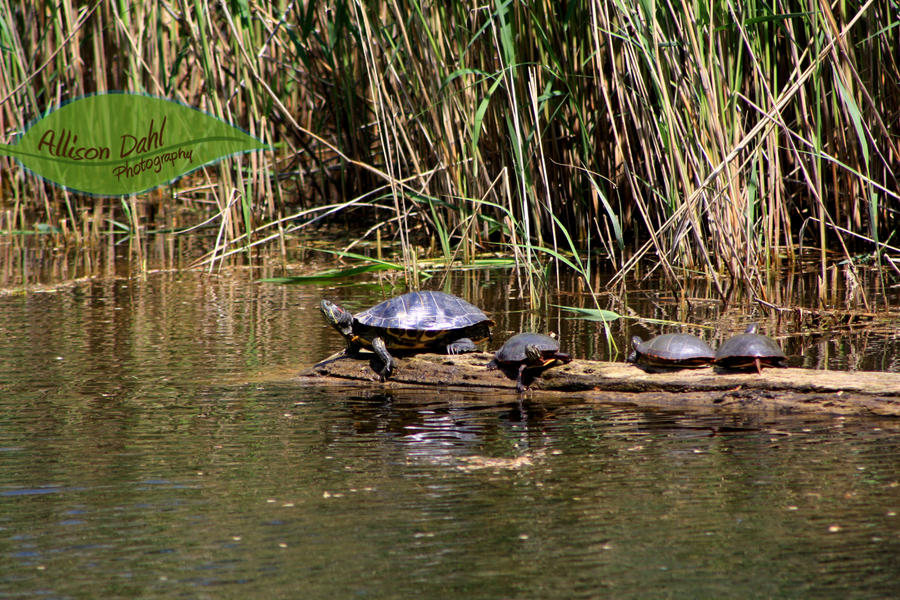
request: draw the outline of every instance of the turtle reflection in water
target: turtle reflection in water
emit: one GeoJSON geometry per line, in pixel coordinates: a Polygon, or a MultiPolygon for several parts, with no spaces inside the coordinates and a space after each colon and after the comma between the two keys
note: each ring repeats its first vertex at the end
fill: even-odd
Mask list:
{"type": "Polygon", "coordinates": [[[519,393],[524,392],[528,386],[525,381],[526,374],[536,376],[543,370],[559,364],[566,364],[572,360],[571,356],[560,351],[560,346],[557,340],[552,337],[537,333],[528,332],[517,334],[510,338],[506,342],[495,354],[494,358],[486,367],[491,370],[499,368],[517,371],[516,388],[519,393]]]}
{"type": "Polygon", "coordinates": [[[715,362],[718,367],[735,370],[754,370],[760,374],[763,367],[786,367],[786,357],[784,353],[774,340],[758,333],[758,324],[754,323],[747,327],[745,333],[737,335],[725,341],[719,348],[715,357],[715,362]]]}
{"type": "Polygon", "coordinates": [[[715,356],[714,352],[706,342],[693,335],[681,333],[658,335],[645,343],[639,336],[632,337],[632,345],[633,349],[626,360],[643,366],[661,368],[698,368],[712,365],[715,356]]]}
{"type": "Polygon", "coordinates": [[[390,377],[395,367],[395,362],[389,350],[413,351],[431,351],[454,354],[477,351],[476,343],[490,339],[490,328],[495,324],[478,308],[455,295],[434,291],[422,291],[409,293],[389,299],[355,315],[336,304],[325,299],[321,300],[320,309],[326,321],[343,335],[346,341],[346,348],[341,355],[356,356],[361,348],[372,349],[384,365],[378,371],[382,381],[390,377]]]}

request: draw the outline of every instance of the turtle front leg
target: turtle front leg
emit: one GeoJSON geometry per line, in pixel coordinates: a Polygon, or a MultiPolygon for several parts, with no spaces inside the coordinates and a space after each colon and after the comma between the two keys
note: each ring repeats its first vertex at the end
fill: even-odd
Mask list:
{"type": "Polygon", "coordinates": [[[446,353],[450,355],[454,354],[458,354],[478,351],[478,349],[474,342],[469,338],[460,338],[446,345],[446,353]]]}
{"type": "Polygon", "coordinates": [[[519,366],[518,375],[516,381],[516,389],[518,393],[522,393],[526,391],[527,387],[524,382],[524,378],[526,370],[528,366],[527,364],[523,364],[519,366]]]}
{"type": "Polygon", "coordinates": [[[383,366],[379,373],[382,382],[392,375],[395,365],[395,361],[388,351],[384,341],[381,337],[375,337],[371,343],[373,350],[382,362],[383,366]]]}

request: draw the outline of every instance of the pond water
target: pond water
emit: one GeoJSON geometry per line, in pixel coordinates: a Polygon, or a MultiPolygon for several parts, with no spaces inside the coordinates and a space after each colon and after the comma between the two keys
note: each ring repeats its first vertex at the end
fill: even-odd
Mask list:
{"type": "MultiPolygon", "coordinates": [[[[0,295],[0,598],[657,598],[900,598],[900,421],[655,410],[533,397],[356,387],[309,388],[290,381],[299,370],[342,347],[340,338],[322,322],[315,303],[324,295],[360,309],[379,299],[381,289],[363,286],[333,288],[259,284],[245,271],[222,275],[171,272],[135,279],[111,278],[79,282],[45,292],[0,295]]],[[[498,321],[499,336],[526,325],[556,330],[577,357],[615,358],[598,324],[523,312],[504,275],[461,277],[452,289],[487,306],[498,321]]],[[[848,354],[820,352],[796,338],[783,338],[795,366],[846,366],[848,354]]],[[[883,365],[896,369],[897,341],[889,336],[867,342],[883,365]]],[[[629,332],[614,325],[619,345],[629,332]]]]}

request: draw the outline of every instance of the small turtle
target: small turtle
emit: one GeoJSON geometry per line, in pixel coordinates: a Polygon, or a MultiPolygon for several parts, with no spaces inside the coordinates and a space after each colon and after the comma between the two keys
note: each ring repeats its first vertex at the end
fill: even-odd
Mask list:
{"type": "Polygon", "coordinates": [[[746,370],[752,369],[761,374],[762,366],[775,367],[786,367],[786,357],[784,353],[774,340],[758,333],[758,324],[754,323],[747,326],[745,333],[737,335],[725,341],[719,348],[715,356],[716,365],[725,369],[746,370]]]}
{"type": "Polygon", "coordinates": [[[490,338],[490,329],[495,323],[478,308],[455,295],[434,291],[422,291],[409,293],[389,299],[355,315],[336,304],[325,299],[321,301],[320,308],[326,321],[345,337],[347,345],[342,355],[356,355],[361,348],[371,348],[381,360],[384,366],[378,371],[383,382],[390,376],[395,366],[395,361],[388,350],[436,351],[454,354],[477,351],[476,343],[490,338]]]}
{"type": "Polygon", "coordinates": [[[527,389],[524,379],[526,371],[533,370],[538,373],[543,370],[552,366],[569,363],[572,359],[570,355],[559,351],[560,347],[559,342],[551,336],[530,332],[516,334],[508,339],[500,349],[495,353],[494,358],[486,367],[491,370],[503,367],[517,370],[516,388],[519,393],[527,389]]]}
{"type": "Polygon", "coordinates": [[[651,367],[674,368],[700,368],[712,364],[715,354],[708,344],[694,335],[681,333],[658,335],[645,343],[639,336],[632,337],[632,344],[633,350],[625,360],[651,367]]]}

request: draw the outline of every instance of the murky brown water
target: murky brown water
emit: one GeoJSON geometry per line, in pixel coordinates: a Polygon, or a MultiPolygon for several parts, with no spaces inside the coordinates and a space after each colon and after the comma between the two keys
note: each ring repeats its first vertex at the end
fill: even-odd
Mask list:
{"type": "MultiPolygon", "coordinates": [[[[900,427],[897,421],[656,411],[534,399],[520,403],[511,395],[302,388],[289,380],[300,369],[340,348],[341,340],[322,321],[315,304],[324,295],[361,309],[379,298],[382,290],[369,286],[328,287],[257,284],[246,271],[228,274],[156,273],[145,279],[90,280],[47,292],[0,295],[0,598],[202,597],[219,598],[582,598],[713,597],[717,598],[894,597],[900,595],[900,427]]],[[[498,320],[498,339],[524,325],[560,331],[565,346],[579,357],[613,357],[598,324],[524,312],[508,272],[491,271],[456,277],[453,290],[487,307],[498,320]]],[[[877,363],[899,371],[897,339],[887,336],[810,342],[786,333],[783,340],[796,366],[858,367],[877,363]]],[[[613,336],[620,345],[631,331],[630,323],[614,323],[613,336]]],[[[565,294],[550,304],[572,304],[565,294]]]]}

